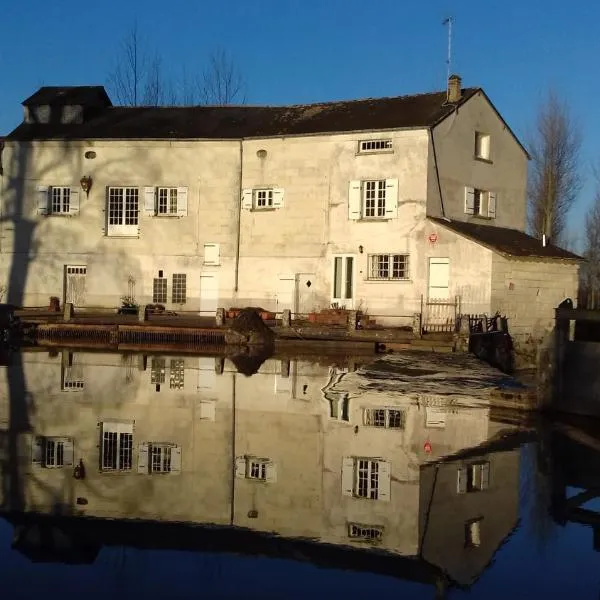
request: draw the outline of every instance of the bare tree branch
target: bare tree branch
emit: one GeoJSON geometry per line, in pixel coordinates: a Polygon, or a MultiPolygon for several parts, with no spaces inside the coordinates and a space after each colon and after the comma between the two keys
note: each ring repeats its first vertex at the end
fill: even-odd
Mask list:
{"type": "Polygon", "coordinates": [[[586,214],[585,223],[584,257],[586,258],[586,262],[582,267],[581,278],[582,295],[584,296],[584,302],[588,308],[592,309],[600,306],[600,169],[594,168],[594,176],[596,183],[596,189],[594,199],[586,214]]]}
{"type": "Polygon", "coordinates": [[[533,235],[540,238],[544,235],[555,243],[560,243],[565,230],[567,216],[582,186],[582,179],[579,162],[581,143],[580,130],[571,115],[568,105],[557,97],[555,93],[550,92],[539,110],[533,135],[528,145],[531,158],[528,192],[529,208],[528,220],[530,229],[533,235]]]}
{"type": "Polygon", "coordinates": [[[157,55],[149,64],[144,84],[143,104],[147,106],[160,106],[166,103],[167,86],[165,80],[162,69],[162,59],[157,55]]]}
{"type": "Polygon", "coordinates": [[[211,53],[208,60],[208,64],[203,74],[200,92],[200,97],[203,104],[217,105],[221,106],[235,103],[242,104],[246,101],[245,95],[246,85],[244,80],[239,70],[232,57],[222,48],[211,53]]]}
{"type": "Polygon", "coordinates": [[[122,42],[121,55],[117,60],[116,66],[108,79],[108,85],[118,104],[125,106],[138,106],[141,96],[141,92],[145,75],[146,63],[147,62],[141,47],[137,24],[135,24],[130,30],[122,42]]]}

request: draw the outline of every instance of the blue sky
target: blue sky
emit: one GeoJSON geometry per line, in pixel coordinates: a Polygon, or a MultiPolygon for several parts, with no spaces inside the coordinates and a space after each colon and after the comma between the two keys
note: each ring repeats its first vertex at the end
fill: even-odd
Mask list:
{"type": "Polygon", "coordinates": [[[589,179],[571,218],[571,229],[578,229],[592,195],[590,166],[600,161],[600,142],[595,132],[600,130],[600,114],[595,105],[600,93],[600,79],[597,75],[597,57],[600,53],[600,38],[597,34],[600,4],[589,0],[435,0],[417,2],[403,0],[105,0],[96,3],[70,0],[3,2],[0,62],[3,83],[0,89],[0,133],[8,133],[21,120],[21,101],[41,85],[104,84],[115,62],[123,37],[136,21],[144,44],[150,53],[160,52],[165,67],[178,79],[184,69],[190,74],[202,71],[207,54],[220,47],[232,54],[248,82],[247,101],[252,104],[278,104],[406,94],[443,88],[445,82],[447,37],[442,21],[450,13],[455,18],[453,70],[461,74],[465,86],[482,86],[518,135],[524,137],[531,126],[537,106],[550,85],[568,101],[584,132],[583,163],[589,179]]]}

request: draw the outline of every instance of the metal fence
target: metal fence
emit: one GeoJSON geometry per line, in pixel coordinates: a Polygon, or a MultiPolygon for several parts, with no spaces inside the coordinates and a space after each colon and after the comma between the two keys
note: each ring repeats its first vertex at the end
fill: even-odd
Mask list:
{"type": "Polygon", "coordinates": [[[422,329],[424,333],[443,332],[452,332],[456,331],[458,316],[460,312],[460,297],[456,295],[453,299],[447,298],[424,298],[422,295],[421,301],[422,329]]]}

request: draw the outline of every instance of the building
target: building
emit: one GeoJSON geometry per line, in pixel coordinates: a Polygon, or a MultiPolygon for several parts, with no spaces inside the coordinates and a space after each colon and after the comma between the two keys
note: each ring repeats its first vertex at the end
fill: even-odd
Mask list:
{"type": "Polygon", "coordinates": [[[552,309],[567,296],[576,298],[578,257],[525,235],[527,152],[481,88],[461,88],[460,78],[452,75],[446,91],[398,97],[282,107],[114,107],[102,87],[41,88],[24,102],[25,120],[7,136],[2,160],[0,269],[10,303],[43,307],[53,295],[82,307],[118,307],[121,296],[134,296],[139,303],[159,302],[175,310],[212,315],[218,306],[258,306],[279,312],[287,308],[300,315],[334,305],[366,311],[384,326],[408,324],[416,312],[424,314],[424,324],[451,325],[457,313],[506,313],[516,332],[542,339],[553,318],[552,309]]]}
{"type": "MultiPolygon", "coordinates": [[[[215,359],[192,356],[142,356],[96,353],[49,353],[35,351],[19,354],[17,363],[3,371],[0,380],[1,500],[3,512],[171,523],[201,524],[277,535],[284,540],[308,540],[334,548],[378,551],[376,562],[408,558],[415,564],[423,559],[463,586],[473,583],[516,524],[518,515],[520,449],[509,441],[516,428],[492,420],[489,408],[473,399],[462,406],[411,395],[370,391],[360,396],[345,391],[359,375],[348,366],[325,366],[301,360],[291,362],[288,375],[278,360],[268,359],[251,378],[238,373],[228,359],[221,374],[215,372],[215,359]],[[82,460],[86,476],[73,471],[82,460]]],[[[235,550],[250,551],[251,543],[235,550]]]]}

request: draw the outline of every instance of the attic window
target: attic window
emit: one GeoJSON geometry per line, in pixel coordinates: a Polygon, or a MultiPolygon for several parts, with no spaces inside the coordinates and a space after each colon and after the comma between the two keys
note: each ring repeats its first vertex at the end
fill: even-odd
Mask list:
{"type": "Polygon", "coordinates": [[[365,153],[388,152],[393,151],[392,139],[379,139],[377,140],[365,140],[359,141],[358,153],[362,154],[365,153]]]}

